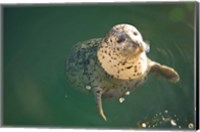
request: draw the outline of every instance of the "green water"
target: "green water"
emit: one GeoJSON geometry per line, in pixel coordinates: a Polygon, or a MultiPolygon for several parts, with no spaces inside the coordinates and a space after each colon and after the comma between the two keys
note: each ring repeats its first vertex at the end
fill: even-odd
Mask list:
{"type": "Polygon", "coordinates": [[[72,128],[116,128],[123,129],[127,128],[135,129],[141,127],[141,123],[146,123],[149,127],[154,129],[158,128],[169,129],[188,128],[189,123],[195,124],[195,107],[194,102],[195,98],[194,81],[194,53],[195,49],[194,44],[195,29],[194,25],[195,13],[195,2],[189,3],[165,3],[137,4],[83,5],[54,5],[48,6],[44,5],[30,6],[5,6],[3,9],[3,124],[7,126],[57,127],[72,128]],[[103,37],[108,30],[114,25],[120,23],[128,23],[137,27],[142,34],[144,39],[149,42],[151,48],[148,56],[152,59],[161,63],[175,68],[180,75],[180,81],[175,84],[170,83],[161,78],[150,76],[145,83],[127,97],[125,102],[121,103],[117,100],[107,100],[103,101],[104,109],[108,119],[106,123],[98,114],[94,101],[93,95],[87,95],[78,91],[72,87],[72,85],[67,83],[65,73],[65,61],[69,52],[71,47],[78,42],[92,38],[103,37]],[[174,120],[176,125],[162,120],[163,116],[174,120]]]}

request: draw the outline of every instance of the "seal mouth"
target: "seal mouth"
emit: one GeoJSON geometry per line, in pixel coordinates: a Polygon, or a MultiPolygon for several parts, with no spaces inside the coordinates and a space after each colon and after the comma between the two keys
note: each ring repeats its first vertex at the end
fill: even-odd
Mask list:
{"type": "Polygon", "coordinates": [[[132,47],[135,49],[139,49],[141,53],[142,52],[145,51],[146,47],[145,46],[142,42],[134,42],[133,40],[132,47]]]}
{"type": "Polygon", "coordinates": [[[142,44],[138,42],[133,41],[129,43],[126,47],[128,49],[134,51],[138,49],[142,49],[141,50],[143,49],[143,45],[142,44]]]}
{"type": "Polygon", "coordinates": [[[140,48],[141,46],[142,45],[136,42],[132,42],[131,47],[135,49],[136,48],[140,48]]]}
{"type": "Polygon", "coordinates": [[[138,55],[146,50],[145,49],[145,48],[143,44],[139,42],[131,41],[132,42],[128,42],[130,43],[125,46],[124,47],[122,51],[121,52],[122,55],[128,57],[132,57],[136,55],[138,55]]]}

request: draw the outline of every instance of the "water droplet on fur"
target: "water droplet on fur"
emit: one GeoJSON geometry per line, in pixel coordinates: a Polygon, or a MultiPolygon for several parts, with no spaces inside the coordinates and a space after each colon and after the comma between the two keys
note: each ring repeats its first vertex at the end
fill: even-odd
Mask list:
{"type": "Polygon", "coordinates": [[[130,91],[128,91],[124,94],[126,95],[130,95],[130,91]]]}
{"type": "Polygon", "coordinates": [[[91,90],[91,86],[87,86],[85,87],[87,90],[91,90]]]}
{"type": "Polygon", "coordinates": [[[123,97],[119,98],[119,102],[122,103],[125,101],[125,98],[121,98],[123,97]]]}

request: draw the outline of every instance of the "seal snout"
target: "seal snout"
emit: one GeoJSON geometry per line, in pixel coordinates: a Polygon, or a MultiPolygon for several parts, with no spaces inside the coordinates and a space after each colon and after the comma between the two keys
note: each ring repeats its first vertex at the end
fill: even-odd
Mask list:
{"type": "Polygon", "coordinates": [[[142,44],[140,42],[136,41],[132,41],[131,45],[132,45],[133,48],[141,48],[142,46],[142,44]]]}
{"type": "Polygon", "coordinates": [[[141,46],[137,44],[132,44],[132,48],[139,48],[141,46]]]}

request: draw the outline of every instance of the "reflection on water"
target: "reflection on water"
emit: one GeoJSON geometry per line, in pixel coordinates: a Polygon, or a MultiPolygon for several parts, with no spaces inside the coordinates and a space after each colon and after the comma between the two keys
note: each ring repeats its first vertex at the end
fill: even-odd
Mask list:
{"type": "Polygon", "coordinates": [[[171,111],[166,110],[163,112],[156,113],[153,117],[146,117],[142,120],[138,122],[138,127],[141,128],[148,128],[152,129],[159,128],[169,128],[176,129],[176,128],[183,129],[187,129],[185,128],[191,129],[195,129],[194,123],[191,119],[179,116],[170,112],[171,111]]]}
{"type": "MultiPolygon", "coordinates": [[[[183,116],[181,111],[177,112],[178,113],[168,110],[166,106],[165,108],[167,109],[158,112],[154,114],[149,114],[149,116],[142,117],[144,118],[136,123],[138,128],[149,129],[165,128],[178,129],[195,129],[195,124],[194,117],[190,115],[183,116]]],[[[188,54],[188,50],[191,50],[189,49],[184,48],[183,50],[182,45],[173,44],[170,48],[156,48],[156,52],[158,52],[154,54],[160,54],[161,59],[163,55],[166,59],[165,62],[166,64],[169,59],[172,66],[176,66],[179,65],[184,68],[189,67],[194,68],[193,65],[189,65],[193,62],[193,58],[188,54]],[[181,63],[177,62],[177,58],[184,58],[181,63]]],[[[188,84],[188,79],[194,78],[192,77],[194,76],[190,74],[189,71],[179,71],[181,79],[175,89],[180,91],[186,98],[189,98],[189,95],[185,95],[190,92],[191,91],[195,90],[192,87],[189,89],[186,88],[188,84]]],[[[178,103],[178,100],[174,99],[173,96],[178,96],[173,94],[176,94],[171,92],[170,93],[171,99],[167,101],[178,103]]]]}

